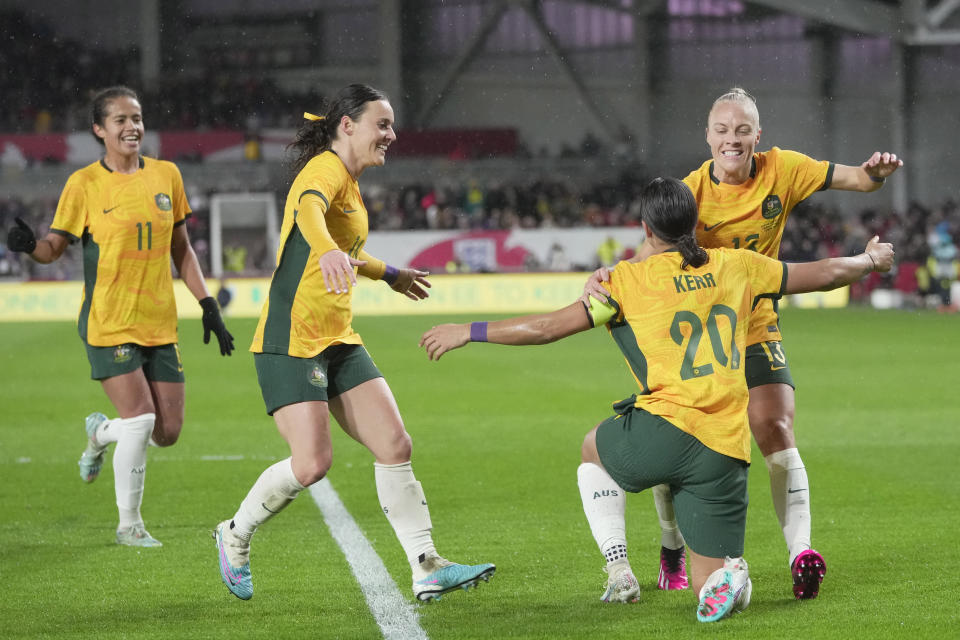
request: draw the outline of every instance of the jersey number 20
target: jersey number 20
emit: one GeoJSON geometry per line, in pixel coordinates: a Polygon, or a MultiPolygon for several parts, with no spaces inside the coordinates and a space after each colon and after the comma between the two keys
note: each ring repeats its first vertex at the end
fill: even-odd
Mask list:
{"type": "MultiPolygon", "coordinates": [[[[726,305],[718,304],[711,308],[706,321],[707,332],[716,362],[732,369],[738,369],[740,365],[740,353],[735,341],[737,321],[736,313],[726,305]],[[717,324],[717,316],[725,316],[730,324],[729,358],[717,324]]],[[[671,325],[670,334],[675,343],[682,346],[685,339],[680,327],[684,323],[690,325],[690,333],[680,370],[681,379],[686,380],[713,374],[713,363],[694,364],[694,362],[703,333],[703,324],[698,316],[690,311],[685,310],[676,312],[671,325]]]]}

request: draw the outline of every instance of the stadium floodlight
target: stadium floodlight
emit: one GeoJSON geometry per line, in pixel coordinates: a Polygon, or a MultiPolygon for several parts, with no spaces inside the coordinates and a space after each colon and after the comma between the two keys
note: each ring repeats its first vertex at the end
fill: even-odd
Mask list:
{"type": "Polygon", "coordinates": [[[212,276],[222,278],[224,274],[224,250],[237,249],[243,252],[242,268],[225,269],[236,276],[251,271],[270,272],[278,245],[279,235],[276,194],[265,192],[253,193],[220,193],[212,195],[210,201],[210,267],[212,276]],[[252,261],[248,266],[246,256],[252,261]]]}

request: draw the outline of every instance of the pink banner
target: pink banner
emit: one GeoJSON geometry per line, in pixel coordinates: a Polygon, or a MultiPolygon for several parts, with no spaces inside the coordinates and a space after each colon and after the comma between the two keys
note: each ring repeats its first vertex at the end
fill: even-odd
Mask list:
{"type": "MultiPolygon", "coordinates": [[[[517,151],[517,131],[510,129],[440,129],[436,130],[403,130],[399,132],[397,144],[391,149],[390,155],[426,157],[445,157],[456,160],[493,156],[511,156],[517,151]]],[[[102,156],[102,148],[88,131],[66,134],[0,134],[0,158],[4,164],[19,164],[25,162],[68,162],[72,164],[85,164],[95,161],[102,156]]],[[[148,131],[144,139],[144,149],[148,155],[155,154],[162,158],[175,161],[187,155],[213,162],[227,162],[244,160],[245,135],[242,131],[219,131],[148,131]]],[[[294,131],[272,131],[260,138],[262,156],[269,159],[278,159],[286,145],[293,140],[294,131]]]]}

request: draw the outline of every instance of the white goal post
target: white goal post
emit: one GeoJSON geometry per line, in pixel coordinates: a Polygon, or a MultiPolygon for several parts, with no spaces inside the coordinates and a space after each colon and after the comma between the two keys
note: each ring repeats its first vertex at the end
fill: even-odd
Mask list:
{"type": "Polygon", "coordinates": [[[222,278],[224,274],[224,240],[234,232],[239,232],[265,242],[266,255],[269,261],[273,260],[277,249],[279,233],[276,194],[269,192],[257,193],[220,193],[212,195],[210,199],[210,268],[212,277],[222,278]]]}

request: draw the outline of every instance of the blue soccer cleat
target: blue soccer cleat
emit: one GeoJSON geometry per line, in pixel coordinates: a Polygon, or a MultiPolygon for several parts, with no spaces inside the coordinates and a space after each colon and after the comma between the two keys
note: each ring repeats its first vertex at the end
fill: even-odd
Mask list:
{"type": "Polygon", "coordinates": [[[220,573],[222,580],[232,594],[242,600],[249,600],[253,594],[252,577],[249,564],[249,545],[238,538],[230,531],[230,520],[219,523],[213,534],[218,551],[220,573]]]}
{"type": "Polygon", "coordinates": [[[743,558],[729,558],[725,559],[723,568],[714,571],[707,579],[700,593],[700,601],[697,612],[698,619],[702,622],[714,622],[744,610],[749,605],[752,592],[752,583],[749,577],[747,563],[743,558]]]}
{"type": "Polygon", "coordinates": [[[146,547],[163,547],[162,543],[156,539],[147,531],[142,522],[129,527],[117,529],[116,534],[116,540],[117,544],[125,546],[146,547]]]}
{"type": "Polygon", "coordinates": [[[101,470],[105,452],[107,447],[99,445],[96,439],[96,432],[100,425],[109,420],[106,415],[96,412],[87,416],[85,420],[85,429],[88,439],[87,445],[78,462],[80,475],[84,482],[91,483],[96,480],[101,470]]]}
{"type": "Polygon", "coordinates": [[[474,565],[465,565],[452,563],[438,556],[423,563],[434,570],[425,577],[413,582],[413,591],[417,599],[421,601],[438,600],[441,595],[460,588],[465,590],[477,586],[480,580],[487,582],[496,570],[495,565],[489,563],[474,565]]]}

